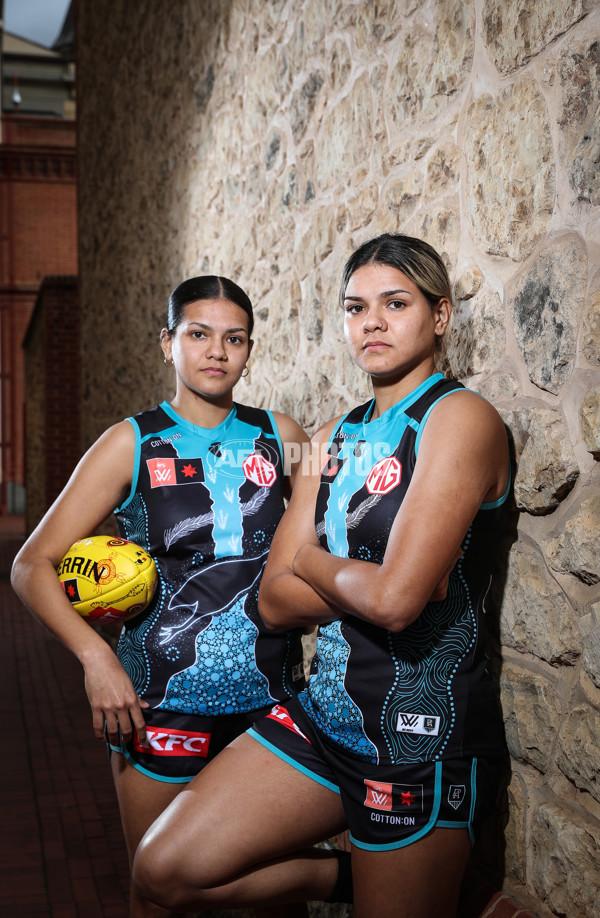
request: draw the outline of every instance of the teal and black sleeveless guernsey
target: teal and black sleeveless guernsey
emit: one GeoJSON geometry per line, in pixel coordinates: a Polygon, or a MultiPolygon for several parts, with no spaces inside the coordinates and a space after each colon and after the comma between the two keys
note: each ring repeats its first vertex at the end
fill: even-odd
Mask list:
{"type": "Polygon", "coordinates": [[[276,527],[284,511],[282,447],[275,421],[269,412],[236,404],[226,419],[214,429],[197,427],[181,417],[165,402],[130,419],[136,435],[136,455],[131,494],[115,512],[123,537],[142,545],[156,560],[160,582],[150,609],[123,627],[117,652],[137,691],[152,707],[206,717],[251,712],[289,696],[303,686],[301,632],[267,632],[259,616],[257,602],[259,582],[276,527]]]}
{"type": "MultiPolygon", "coordinates": [[[[365,761],[380,764],[420,763],[467,756],[502,754],[504,747],[503,736],[483,648],[485,605],[493,563],[506,521],[508,491],[499,501],[482,504],[461,545],[464,553],[451,574],[446,600],[428,603],[416,621],[398,634],[350,616],[319,628],[317,648],[307,688],[298,697],[303,707],[328,742],[365,761]]],[[[391,528],[413,475],[420,439],[430,411],[441,399],[465,387],[436,373],[378,418],[371,419],[374,401],[356,408],[343,418],[329,442],[327,457],[323,465],[316,507],[316,527],[321,546],[335,555],[382,564],[391,528]]]]}

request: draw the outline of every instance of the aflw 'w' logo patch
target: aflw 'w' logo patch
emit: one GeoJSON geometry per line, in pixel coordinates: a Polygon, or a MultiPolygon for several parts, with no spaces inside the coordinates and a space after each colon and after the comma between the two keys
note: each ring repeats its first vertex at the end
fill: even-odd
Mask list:
{"type": "Polygon", "coordinates": [[[431,735],[438,736],[441,718],[437,716],[408,713],[399,713],[396,728],[398,732],[425,735],[431,735]]]}
{"type": "Polygon", "coordinates": [[[146,460],[152,488],[178,485],[191,484],[204,481],[204,470],[201,458],[184,459],[169,457],[165,458],[155,458],[146,460]]]}
{"type": "Polygon", "coordinates": [[[373,781],[365,778],[366,795],[364,805],[371,808],[393,812],[405,811],[419,812],[423,810],[423,785],[396,784],[373,781]]]}

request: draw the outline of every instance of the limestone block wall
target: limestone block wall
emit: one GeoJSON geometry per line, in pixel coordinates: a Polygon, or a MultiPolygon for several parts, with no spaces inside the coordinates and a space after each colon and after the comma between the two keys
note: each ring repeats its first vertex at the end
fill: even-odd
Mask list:
{"type": "Polygon", "coordinates": [[[345,355],[336,287],[343,260],[357,244],[384,230],[423,236],[443,253],[454,281],[455,311],[441,366],[493,401],[510,429],[515,456],[515,525],[496,593],[501,649],[500,683],[512,768],[504,860],[508,884],[535,903],[539,915],[593,918],[600,902],[600,554],[597,547],[600,518],[600,181],[600,4],[594,0],[183,0],[172,3],[96,0],[78,4],[78,93],[85,446],[108,424],[170,394],[173,386],[157,346],[168,291],[184,277],[203,272],[230,275],[247,289],[257,307],[256,340],[249,381],[239,385],[238,400],[287,411],[309,429],[369,395],[367,383],[345,355]]]}

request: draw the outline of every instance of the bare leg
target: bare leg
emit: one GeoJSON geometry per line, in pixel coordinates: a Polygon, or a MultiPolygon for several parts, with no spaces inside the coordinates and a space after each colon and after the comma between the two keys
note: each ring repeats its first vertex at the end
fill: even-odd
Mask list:
{"type": "Polygon", "coordinates": [[[370,918],[375,915],[379,918],[455,918],[460,887],[470,850],[469,838],[466,830],[437,828],[412,845],[391,851],[373,852],[353,847],[352,856],[354,891],[354,918],[370,918]]]}
{"type": "MultiPolygon", "coordinates": [[[[131,867],[137,847],[147,829],[171,802],[185,785],[169,783],[155,780],[136,770],[121,754],[113,753],[111,757],[111,764],[118,799],[124,833],[131,867]]],[[[165,918],[175,914],[141,898],[133,884],[131,886],[130,911],[131,918],[165,918]]]]}
{"type": "Polygon", "coordinates": [[[337,834],[345,827],[345,819],[339,795],[300,772],[247,735],[242,735],[223,751],[178,796],[146,834],[139,847],[134,863],[134,882],[138,885],[140,894],[166,907],[185,909],[220,907],[241,907],[259,903],[264,906],[327,898],[332,891],[337,875],[337,860],[332,852],[306,847],[337,834]]]}

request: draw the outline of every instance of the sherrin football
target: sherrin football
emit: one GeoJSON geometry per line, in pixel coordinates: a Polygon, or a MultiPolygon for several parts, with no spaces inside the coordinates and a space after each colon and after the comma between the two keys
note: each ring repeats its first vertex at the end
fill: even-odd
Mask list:
{"type": "Polygon", "coordinates": [[[65,593],[79,614],[93,624],[119,623],[129,620],[147,608],[153,598],[158,578],[155,562],[145,550],[135,543],[120,538],[98,535],[76,541],[69,549],[57,568],[58,576],[65,593]]]}

